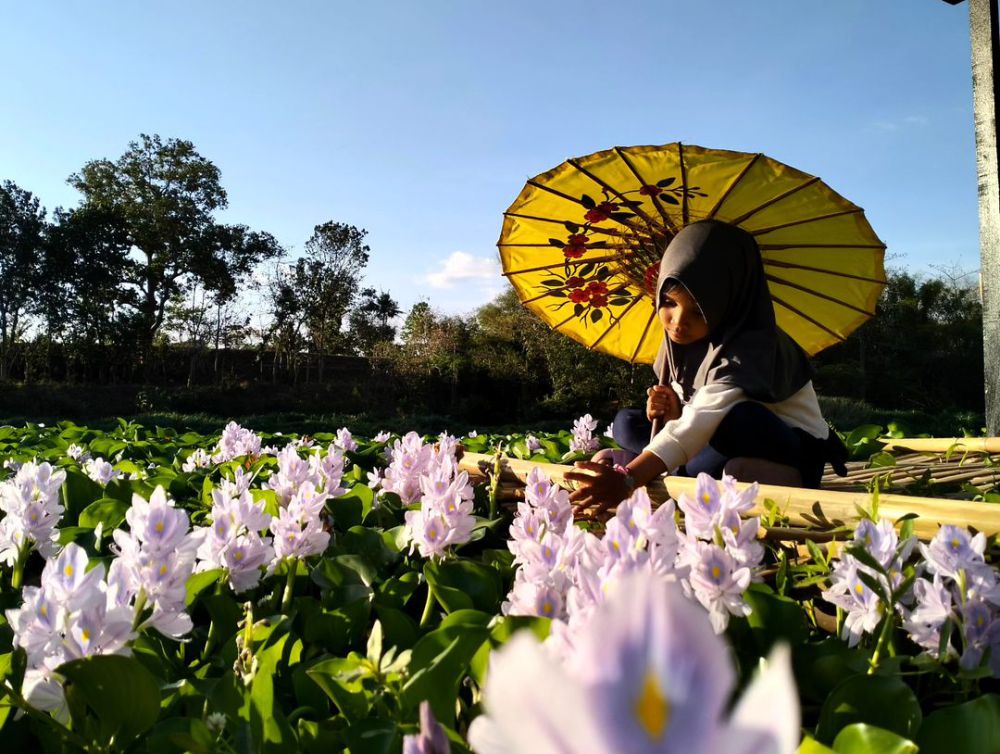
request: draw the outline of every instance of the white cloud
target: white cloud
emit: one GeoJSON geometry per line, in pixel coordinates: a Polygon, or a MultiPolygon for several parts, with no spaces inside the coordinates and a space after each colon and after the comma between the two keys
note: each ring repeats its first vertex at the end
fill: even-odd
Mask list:
{"type": "Polygon", "coordinates": [[[901,128],[910,127],[921,127],[929,125],[930,121],[929,118],[923,115],[909,115],[898,119],[892,120],[881,120],[875,121],[870,125],[875,129],[883,131],[896,131],[901,128]]]}
{"type": "Polygon", "coordinates": [[[455,251],[442,261],[439,270],[425,275],[425,281],[434,288],[445,289],[453,288],[459,282],[496,280],[501,272],[499,262],[495,257],[478,257],[462,251],[455,251]]]}

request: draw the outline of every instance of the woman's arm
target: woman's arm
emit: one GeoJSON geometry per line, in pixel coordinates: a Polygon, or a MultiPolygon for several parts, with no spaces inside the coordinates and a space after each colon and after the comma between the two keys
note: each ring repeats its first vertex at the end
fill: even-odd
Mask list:
{"type": "Polygon", "coordinates": [[[570,500],[574,505],[574,513],[580,513],[590,508],[594,509],[593,513],[601,513],[630,496],[634,488],[644,486],[668,470],[662,460],[649,451],[644,451],[624,468],[635,482],[631,486],[624,474],[604,464],[586,461],[577,462],[575,466],[577,470],[566,472],[564,478],[578,483],[579,487],[571,493],[570,500]]]}

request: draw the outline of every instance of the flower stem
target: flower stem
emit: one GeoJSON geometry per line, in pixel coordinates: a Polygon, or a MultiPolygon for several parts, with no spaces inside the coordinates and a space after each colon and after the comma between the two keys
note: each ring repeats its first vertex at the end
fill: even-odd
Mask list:
{"type": "Polygon", "coordinates": [[[435,597],[429,583],[428,586],[427,597],[419,625],[420,628],[425,627],[429,621],[433,613],[433,609],[435,602],[435,597]]]}
{"type": "Polygon", "coordinates": [[[132,631],[137,631],[142,619],[142,614],[146,605],[147,597],[144,589],[141,589],[136,599],[134,619],[132,626],[132,631]]]}
{"type": "Polygon", "coordinates": [[[867,674],[872,675],[877,668],[882,650],[890,636],[895,623],[895,612],[890,609],[887,611],[882,630],[870,661],[870,665],[867,674]]]}
{"type": "Polygon", "coordinates": [[[281,604],[281,612],[287,614],[290,609],[292,598],[294,594],[294,584],[297,571],[298,558],[292,557],[287,561],[288,565],[288,573],[281,604]]]}
{"type": "Polygon", "coordinates": [[[30,549],[30,545],[26,540],[19,549],[17,558],[14,564],[11,579],[11,585],[14,590],[20,590],[23,582],[23,571],[30,549]]]}

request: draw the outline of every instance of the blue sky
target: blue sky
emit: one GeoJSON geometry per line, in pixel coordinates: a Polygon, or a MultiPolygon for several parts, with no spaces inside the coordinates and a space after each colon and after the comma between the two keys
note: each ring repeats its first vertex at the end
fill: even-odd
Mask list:
{"type": "Polygon", "coordinates": [[[92,2],[5,3],[0,10],[0,56],[6,73],[0,87],[0,175],[36,193],[47,207],[76,205],[80,197],[64,181],[89,159],[118,157],[141,131],[188,139],[220,168],[231,205],[222,218],[271,232],[296,255],[316,224],[333,219],[367,228],[373,252],[366,283],[390,291],[406,308],[422,298],[445,312],[469,311],[501,289],[495,245],[504,211],[528,178],[571,157],[614,146],[682,141],[717,148],[760,151],[819,177],[863,208],[890,250],[891,264],[926,273],[931,265],[978,268],[978,230],[967,6],[932,0],[624,0],[340,2],[92,2]]]}

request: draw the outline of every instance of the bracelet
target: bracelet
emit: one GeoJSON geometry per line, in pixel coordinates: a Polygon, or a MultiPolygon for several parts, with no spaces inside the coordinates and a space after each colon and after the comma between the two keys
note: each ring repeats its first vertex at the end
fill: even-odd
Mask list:
{"type": "Polygon", "coordinates": [[[637,482],[628,469],[620,464],[616,464],[613,469],[624,476],[625,484],[630,492],[634,490],[637,482]]]}

